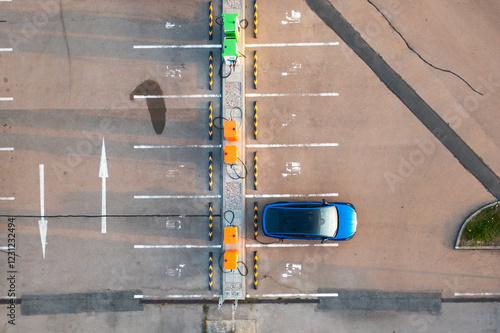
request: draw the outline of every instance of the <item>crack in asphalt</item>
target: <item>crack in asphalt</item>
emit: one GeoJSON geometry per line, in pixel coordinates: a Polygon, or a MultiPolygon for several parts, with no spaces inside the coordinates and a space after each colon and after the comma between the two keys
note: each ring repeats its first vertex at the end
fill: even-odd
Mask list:
{"type": "Polygon", "coordinates": [[[476,93],[482,96],[483,96],[483,94],[475,89],[463,78],[461,76],[450,70],[441,68],[434,65],[421,56],[408,42],[403,36],[394,26],[381,10],[370,0],[366,1],[371,4],[383,17],[394,31],[398,34],[405,43],[408,49],[414,53],[425,63],[435,69],[443,72],[451,74],[455,76],[468,85],[468,87],[476,93]]]}
{"type": "Polygon", "coordinates": [[[72,79],[72,71],[71,60],[71,56],[68,39],[66,27],[64,19],[64,12],[62,2],[62,0],[60,0],[59,3],[59,12],[63,30],[63,37],[65,42],[67,54],[68,63],[69,77],[69,100],[71,100],[72,79]]]}

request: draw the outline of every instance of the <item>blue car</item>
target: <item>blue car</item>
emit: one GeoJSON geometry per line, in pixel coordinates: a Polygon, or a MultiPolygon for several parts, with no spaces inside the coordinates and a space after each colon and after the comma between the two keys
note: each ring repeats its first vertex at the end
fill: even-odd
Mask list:
{"type": "Polygon", "coordinates": [[[285,239],[322,240],[322,242],[329,240],[349,240],[354,236],[357,226],[357,213],[353,205],[349,203],[329,203],[324,200],[321,202],[278,202],[267,205],[264,210],[263,215],[263,228],[265,235],[276,238],[285,239]]]}

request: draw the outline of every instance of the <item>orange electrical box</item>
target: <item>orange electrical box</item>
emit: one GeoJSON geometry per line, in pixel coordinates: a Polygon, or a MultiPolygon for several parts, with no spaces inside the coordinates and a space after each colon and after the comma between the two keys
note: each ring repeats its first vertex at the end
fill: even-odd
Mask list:
{"type": "Polygon", "coordinates": [[[238,160],[238,150],[236,146],[226,146],[224,149],[224,162],[228,164],[237,164],[238,160]]]}
{"type": "Polygon", "coordinates": [[[238,242],[238,238],[237,227],[225,227],[224,230],[224,244],[235,244],[238,242]]]}
{"type": "Polygon", "coordinates": [[[233,270],[237,268],[238,258],[239,251],[237,250],[229,250],[224,253],[224,269],[229,270],[233,270]]]}
{"type": "Polygon", "coordinates": [[[236,121],[232,121],[228,120],[224,122],[224,137],[229,141],[237,141],[239,140],[238,135],[238,129],[236,121]]]}

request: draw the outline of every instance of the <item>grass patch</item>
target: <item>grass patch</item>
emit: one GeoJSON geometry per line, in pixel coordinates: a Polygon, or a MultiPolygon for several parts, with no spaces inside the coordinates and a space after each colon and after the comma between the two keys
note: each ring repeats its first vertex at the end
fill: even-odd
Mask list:
{"type": "Polygon", "coordinates": [[[203,333],[207,333],[207,324],[208,316],[209,306],[206,304],[204,304],[203,307],[204,318],[202,326],[202,331],[203,333]]]}
{"type": "Polygon", "coordinates": [[[459,246],[469,246],[473,247],[478,246],[500,246],[500,212],[499,210],[500,204],[496,204],[481,211],[468,222],[462,233],[459,246]]]}

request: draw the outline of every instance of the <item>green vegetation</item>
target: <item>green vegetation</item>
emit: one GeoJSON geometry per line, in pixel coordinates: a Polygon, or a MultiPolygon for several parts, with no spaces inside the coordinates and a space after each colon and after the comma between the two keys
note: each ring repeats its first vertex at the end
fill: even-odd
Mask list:
{"type": "Polygon", "coordinates": [[[203,333],[207,333],[207,324],[208,316],[209,306],[206,304],[204,304],[203,307],[204,319],[202,325],[202,331],[203,333]]]}
{"type": "Polygon", "coordinates": [[[496,204],[481,211],[468,222],[462,233],[459,245],[462,246],[469,246],[473,247],[478,246],[500,246],[500,212],[499,210],[500,204],[496,204]]]}

